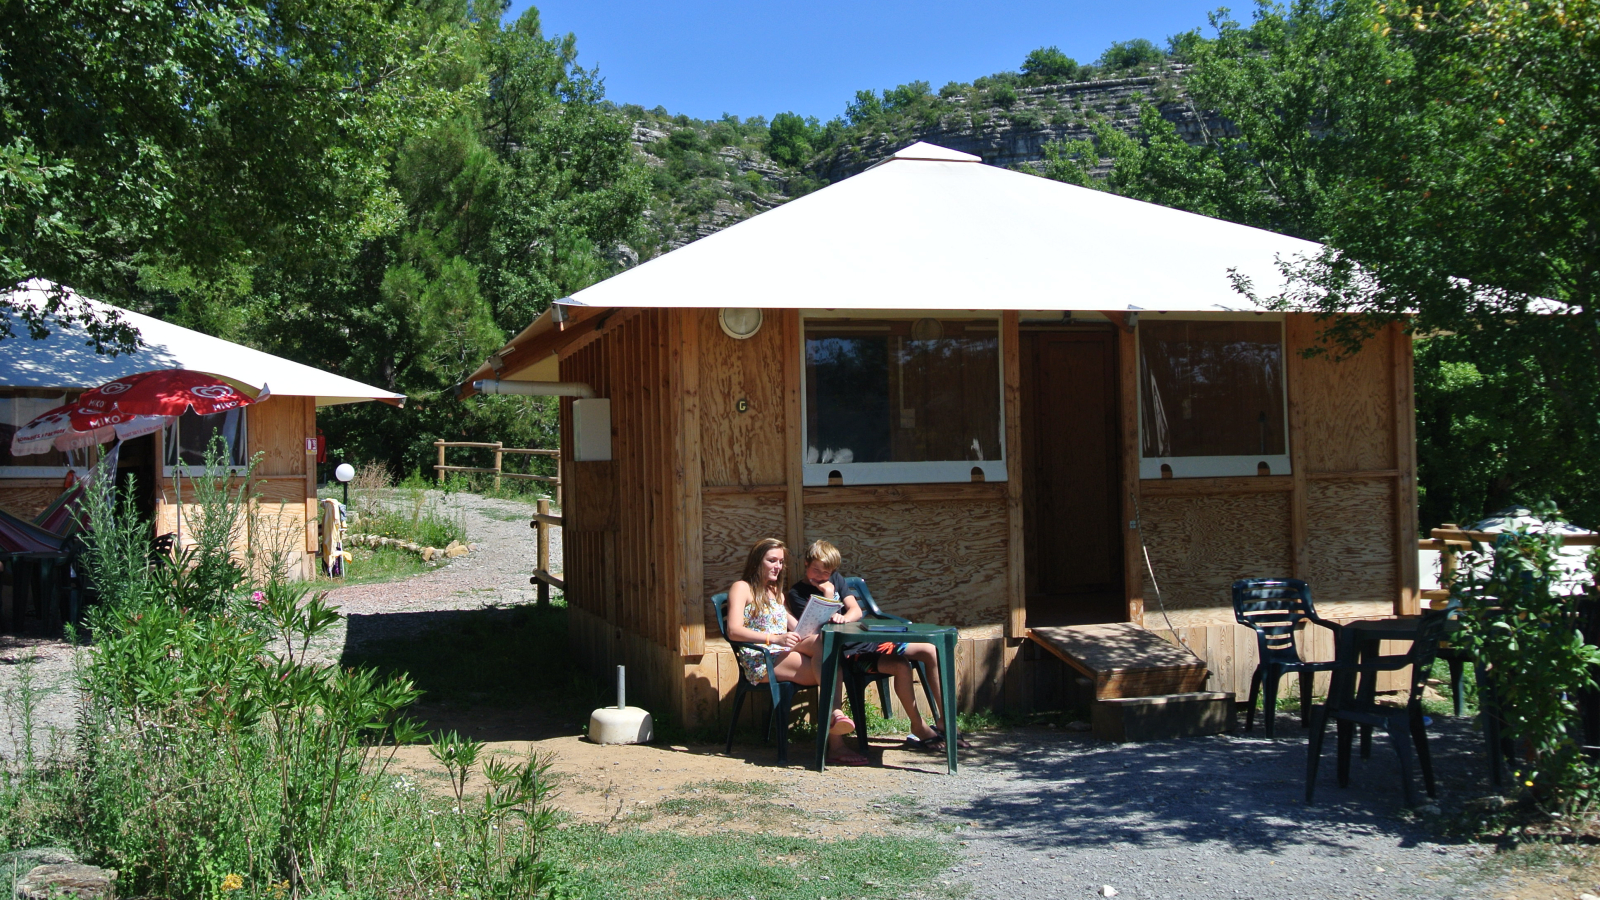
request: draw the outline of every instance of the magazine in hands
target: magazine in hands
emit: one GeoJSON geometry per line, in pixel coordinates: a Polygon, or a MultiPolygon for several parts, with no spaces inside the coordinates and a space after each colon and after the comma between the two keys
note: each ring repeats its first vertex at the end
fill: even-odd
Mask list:
{"type": "Polygon", "coordinates": [[[812,594],[798,621],[794,632],[803,638],[811,636],[819,632],[822,625],[830,621],[831,617],[842,610],[843,602],[812,594]]]}

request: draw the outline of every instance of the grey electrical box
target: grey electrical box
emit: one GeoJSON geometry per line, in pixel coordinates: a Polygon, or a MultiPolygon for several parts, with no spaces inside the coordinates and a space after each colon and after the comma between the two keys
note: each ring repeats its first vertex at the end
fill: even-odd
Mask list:
{"type": "Polygon", "coordinates": [[[574,461],[608,461],[612,459],[611,422],[611,401],[607,398],[574,399],[572,408],[574,461]]]}

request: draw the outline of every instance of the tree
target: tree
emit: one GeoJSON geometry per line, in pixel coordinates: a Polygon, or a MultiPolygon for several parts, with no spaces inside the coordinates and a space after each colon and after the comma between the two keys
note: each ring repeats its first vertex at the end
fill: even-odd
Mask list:
{"type": "MultiPolygon", "coordinates": [[[[388,4],[362,0],[306,0],[293,4],[240,0],[180,3],[169,0],[89,0],[80,4],[17,0],[0,9],[0,288],[39,276],[120,298],[148,266],[218,270],[268,247],[361,234],[388,214],[382,160],[407,125],[447,107],[452,97],[429,82],[436,63],[450,55],[462,10],[446,4],[388,4]]],[[[22,316],[35,334],[53,317],[22,316]]],[[[128,334],[105,332],[113,345],[126,347],[128,334]]],[[[82,318],[83,310],[63,309],[67,318],[82,318]]]]}
{"type": "Polygon", "coordinates": [[[1114,42],[1102,54],[1096,64],[1110,71],[1120,71],[1163,60],[1165,56],[1164,52],[1148,39],[1138,38],[1127,41],[1114,42]]]}
{"type": "Polygon", "coordinates": [[[1021,67],[1022,74],[1042,83],[1053,83],[1070,82],[1077,78],[1080,68],[1077,62],[1066,55],[1056,46],[1037,48],[1028,54],[1021,67]]]}
{"type": "Polygon", "coordinates": [[[821,132],[821,125],[815,117],[803,117],[792,112],[783,112],[774,116],[769,128],[766,146],[767,154],[780,164],[792,167],[798,167],[809,161],[814,154],[817,139],[821,132]]]}
{"type": "Polygon", "coordinates": [[[402,412],[369,404],[338,408],[320,417],[333,447],[357,458],[382,460],[400,472],[427,465],[433,439],[486,439],[545,446],[554,441],[554,403],[540,398],[496,397],[457,402],[449,394],[487,355],[559,298],[611,274],[614,247],[631,237],[647,194],[643,170],[631,154],[629,121],[605,104],[597,75],[578,66],[573,38],[543,36],[536,9],[502,27],[496,7],[481,10],[456,65],[440,69],[444,88],[474,92],[463,110],[410,134],[389,160],[387,185],[399,210],[393,229],[309,256],[286,254],[257,269],[257,296],[268,314],[258,316],[249,336],[273,351],[405,393],[413,400],[402,412]]]}

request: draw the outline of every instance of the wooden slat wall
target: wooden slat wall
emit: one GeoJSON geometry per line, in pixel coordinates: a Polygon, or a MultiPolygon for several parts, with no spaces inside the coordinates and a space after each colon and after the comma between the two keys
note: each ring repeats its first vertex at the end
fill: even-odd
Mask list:
{"type": "MultiPolygon", "coordinates": [[[[664,711],[682,701],[683,677],[675,658],[682,652],[703,653],[705,618],[684,597],[699,585],[697,543],[687,540],[685,522],[699,500],[681,486],[686,467],[696,464],[697,450],[680,423],[703,401],[704,385],[696,379],[700,370],[685,374],[699,347],[669,310],[620,311],[595,329],[595,337],[575,346],[561,358],[561,379],[589,384],[598,396],[611,399],[612,461],[567,462],[563,469],[570,480],[564,493],[566,600],[573,612],[572,636],[595,676],[605,676],[608,665],[625,664],[633,671],[630,681],[642,701],[664,711]]],[[[563,459],[571,460],[571,399],[562,400],[563,459]]]]}
{"type": "MultiPolygon", "coordinates": [[[[1140,565],[1146,626],[1180,638],[1209,662],[1213,689],[1245,691],[1256,660],[1252,633],[1232,622],[1230,588],[1236,578],[1290,575],[1310,581],[1320,615],[1334,619],[1364,618],[1414,611],[1416,602],[1415,509],[1411,341],[1396,325],[1385,329],[1360,352],[1344,360],[1327,354],[1307,359],[1300,354],[1317,342],[1318,323],[1311,314],[1290,314],[1285,325],[1292,476],[1141,481],[1142,533],[1163,592],[1167,618],[1161,618],[1149,577],[1140,565]]],[[[1306,649],[1332,658],[1324,634],[1306,649]]]]}

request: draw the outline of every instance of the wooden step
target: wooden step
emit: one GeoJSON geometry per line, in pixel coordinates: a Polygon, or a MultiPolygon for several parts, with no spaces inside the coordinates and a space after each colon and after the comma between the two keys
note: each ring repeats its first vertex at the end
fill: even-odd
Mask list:
{"type": "Polygon", "coordinates": [[[1204,689],[1207,673],[1205,662],[1186,649],[1169,642],[1143,627],[1130,623],[1032,628],[1028,636],[1093,682],[1096,700],[1194,693],[1204,689]]]}
{"type": "Polygon", "coordinates": [[[1235,694],[1219,692],[1194,692],[1158,696],[1111,699],[1096,701],[1091,712],[1093,734],[1097,739],[1115,742],[1141,742],[1217,734],[1233,731],[1235,694]]]}

